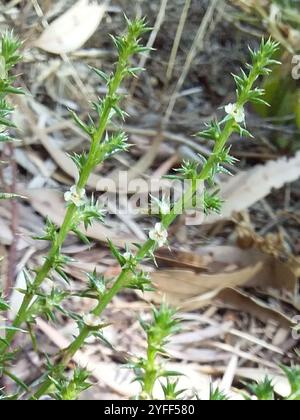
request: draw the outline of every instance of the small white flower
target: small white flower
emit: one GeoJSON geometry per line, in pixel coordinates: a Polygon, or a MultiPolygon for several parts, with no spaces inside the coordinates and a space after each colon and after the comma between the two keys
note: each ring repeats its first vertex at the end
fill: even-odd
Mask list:
{"type": "Polygon", "coordinates": [[[156,223],[154,229],[152,229],[149,233],[149,238],[154,241],[157,242],[158,246],[160,247],[164,246],[167,241],[168,236],[168,232],[167,231],[162,224],[163,223],[156,223]]]}
{"type": "Polygon", "coordinates": [[[71,187],[70,190],[65,193],[64,196],[65,201],[69,203],[71,202],[77,206],[78,207],[79,207],[85,204],[86,200],[86,194],[84,189],[78,190],[76,185],[75,185],[71,187]]]}
{"type": "Polygon", "coordinates": [[[96,316],[90,313],[91,314],[84,315],[83,318],[83,322],[84,322],[86,326],[91,327],[96,327],[101,325],[101,323],[99,317],[96,316]]]}
{"type": "Polygon", "coordinates": [[[123,255],[124,258],[127,262],[131,260],[132,256],[133,255],[129,252],[125,252],[123,255]]]}
{"type": "Polygon", "coordinates": [[[243,107],[239,106],[236,104],[229,103],[225,108],[225,112],[233,118],[237,123],[241,123],[245,121],[245,113],[243,107]]]}

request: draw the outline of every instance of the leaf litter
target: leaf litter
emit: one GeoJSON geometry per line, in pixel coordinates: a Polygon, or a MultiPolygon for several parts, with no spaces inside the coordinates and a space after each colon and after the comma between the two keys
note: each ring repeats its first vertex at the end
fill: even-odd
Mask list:
{"type": "MultiPolygon", "coordinates": [[[[141,310],[147,311],[144,300],[157,303],[164,297],[181,309],[185,331],[170,344],[170,352],[177,360],[172,368],[187,373],[188,383],[183,383],[183,388],[194,385],[201,396],[207,397],[211,380],[222,381],[231,389],[233,399],[240,398],[234,387],[235,379],[262,379],[266,375],[275,378],[277,393],[287,395],[287,383],[275,367],[278,362],[288,363],[296,359],[292,351],[297,344],[290,334],[293,318],[300,311],[299,292],[300,259],[292,250],[271,253],[267,233],[258,236],[270,217],[260,206],[261,200],[267,199],[275,214],[274,232],[284,225],[289,244],[296,243],[299,226],[292,215],[299,214],[295,198],[299,189],[299,152],[291,157],[279,157],[266,163],[256,162],[251,167],[245,159],[240,164],[240,171],[230,179],[220,179],[220,186],[226,200],[222,216],[206,218],[206,226],[186,228],[180,218],[173,230],[171,251],[162,248],[156,255],[158,266],[149,265],[144,268],[151,272],[157,291],[143,296],[128,294],[121,295],[108,311],[107,316],[112,322],[112,333],[118,353],[130,354],[143,350],[144,341],[135,322],[141,310]],[[241,225],[235,219],[236,212],[247,211],[255,234],[241,236],[241,225]],[[279,213],[291,182],[291,197],[287,205],[291,215],[284,224],[280,220],[279,213]],[[213,245],[207,248],[206,236],[213,245]],[[133,334],[138,344],[133,344],[133,334]]],[[[103,40],[107,32],[120,29],[121,9],[110,14],[108,2],[80,2],[59,2],[53,10],[41,1],[41,7],[45,6],[45,19],[50,16],[50,23],[30,33],[36,47],[26,44],[24,82],[33,95],[26,99],[20,97],[19,110],[15,117],[22,130],[20,137],[25,139],[18,147],[16,156],[19,167],[19,194],[28,197],[28,202],[18,204],[22,215],[18,230],[18,280],[22,282],[23,258],[27,254],[26,266],[31,268],[41,260],[40,252],[45,243],[32,250],[31,234],[39,234],[46,216],[59,225],[64,211],[63,191],[72,185],[75,173],[73,164],[66,153],[76,152],[85,140],[73,127],[65,105],[74,106],[81,94],[79,113],[86,114],[86,100],[74,85],[74,77],[86,83],[90,93],[101,93],[88,72],[86,64],[111,65],[115,59],[103,40]],[[52,70],[45,71],[55,54],[52,70]],[[68,61],[69,55],[72,59],[72,66],[68,61]]],[[[167,128],[180,144],[172,143],[154,156],[153,163],[144,177],[170,170],[170,162],[176,166],[182,140],[188,138],[188,154],[197,148],[191,135],[199,126],[199,122],[213,115],[221,91],[217,87],[225,69],[216,67],[204,51],[190,68],[189,87],[198,86],[200,76],[211,91],[195,96],[179,95],[171,122],[175,125],[167,128]],[[202,69],[203,62],[215,70],[211,72],[202,69]],[[194,113],[193,109],[202,109],[204,114],[194,113]]],[[[148,59],[149,70],[145,77],[147,82],[137,86],[141,93],[128,97],[128,112],[133,115],[127,134],[135,138],[136,146],[119,166],[132,168],[150,145],[159,122],[160,115],[156,105],[165,99],[166,92],[159,88],[165,82],[161,65],[168,60],[167,51],[160,50],[161,60],[148,59]],[[130,132],[131,126],[139,130],[138,135],[130,132]]],[[[69,265],[68,271],[72,276],[70,287],[79,291],[85,280],[83,272],[97,270],[109,276],[118,273],[118,267],[113,266],[105,243],[108,236],[118,247],[138,239],[138,233],[123,220],[109,217],[108,226],[96,225],[87,232],[92,246],[87,249],[72,236],[65,249],[76,257],[76,262],[69,265]]],[[[79,355],[77,362],[92,368],[100,390],[114,397],[130,397],[136,392],[128,375],[121,372],[115,354],[93,342],[91,353],[79,355]]],[[[61,330],[55,330],[43,320],[38,321],[39,339],[47,343],[50,352],[67,345],[64,333],[67,327],[61,318],[61,330]]],[[[0,204],[0,227],[1,255],[5,256],[13,239],[9,204],[0,204]]],[[[188,34],[183,35],[183,43],[189,46],[203,16],[202,8],[196,11],[192,8],[188,34]]],[[[230,36],[226,23],[205,42],[214,46],[225,64],[220,41],[224,31],[230,36]]],[[[174,23],[158,32],[157,44],[169,45],[173,36],[174,23]]],[[[115,167],[104,167],[90,179],[89,188],[93,191],[103,176],[114,172],[115,167]]],[[[31,367],[40,365],[30,357],[27,365],[20,366],[26,379],[33,380],[31,367]]],[[[185,59],[183,52],[179,50],[173,84],[185,59]]],[[[179,20],[178,8],[171,8],[164,19],[179,20]]],[[[129,14],[135,11],[135,6],[124,0],[119,3],[129,14]]],[[[36,23],[40,20],[32,9],[24,19],[36,23]]],[[[152,21],[154,17],[149,5],[143,4],[144,12],[152,21]]],[[[21,16],[18,7],[11,11],[17,25],[21,16]]],[[[68,304],[75,308],[77,304],[75,296],[68,304]]],[[[226,95],[232,88],[224,83],[226,95]]],[[[23,342],[30,346],[28,339],[22,336],[23,342]]],[[[161,2],[155,1],[155,10],[161,2]]],[[[3,178],[10,177],[7,170],[3,178]]],[[[287,237],[282,240],[287,246],[287,237]]]]}

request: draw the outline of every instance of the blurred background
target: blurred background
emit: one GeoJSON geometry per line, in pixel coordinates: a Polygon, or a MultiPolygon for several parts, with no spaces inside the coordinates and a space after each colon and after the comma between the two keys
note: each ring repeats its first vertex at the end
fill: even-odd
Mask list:
{"type": "MultiPolygon", "coordinates": [[[[67,154],[81,151],[88,143],[70,117],[69,109],[75,110],[84,120],[90,111],[90,101],[104,94],[106,88],[90,70],[89,65],[110,72],[116,60],[116,52],[108,34],[118,34],[125,29],[123,13],[130,17],[145,16],[153,30],[145,36],[145,44],[155,49],[134,64],[147,68],[140,78],[123,85],[124,107],[129,115],[124,127],[133,146],[127,155],[117,155],[97,171],[89,183],[89,193],[93,192],[103,176],[116,179],[119,170],[128,171],[129,180],[140,178],[147,180],[169,174],[185,160],[200,160],[199,155],[209,155],[213,145],[194,136],[207,122],[223,113],[222,107],[235,99],[235,86],[231,73],[238,73],[249,59],[248,46],[257,47],[262,37],[272,37],[281,44],[277,59],[282,62],[268,79],[259,81],[271,106],[247,107],[247,126],[255,139],[232,138],[232,155],[239,160],[232,177],[222,176],[217,180],[225,202],[221,216],[208,216],[200,226],[186,226],[185,216],[180,216],[170,231],[170,249],[161,249],[157,254],[158,267],[148,266],[158,291],[144,296],[126,292],[115,299],[106,315],[113,324],[106,331],[113,348],[92,341],[85,355],[99,384],[86,394],[86,398],[128,398],[136,392],[129,373],[118,366],[131,354],[142,352],[146,345],[137,321],[139,315],[149,310],[149,302],[158,303],[165,294],[170,304],[181,307],[184,329],[169,346],[176,370],[187,373],[187,386],[196,390],[204,397],[208,394],[210,381],[218,382],[236,399],[243,380],[263,379],[266,373],[276,379],[277,393],[288,395],[288,385],[278,369],[278,363],[292,364],[299,359],[295,353],[300,337],[293,327],[299,325],[300,223],[300,6],[297,0],[135,0],[90,1],[86,0],[13,0],[0,2],[0,30],[12,29],[23,41],[23,62],[17,70],[19,83],[28,94],[16,99],[15,123],[20,128],[15,134],[20,141],[14,146],[0,146],[1,160],[7,162],[0,170],[1,190],[19,192],[29,198],[24,202],[0,203],[0,254],[4,257],[1,267],[2,288],[9,294],[13,285],[21,289],[25,282],[23,268],[28,270],[41,263],[47,244],[33,241],[31,237],[41,233],[46,216],[60,225],[64,212],[63,194],[74,182],[74,167],[67,154]]],[[[97,225],[89,230],[92,246],[86,246],[73,236],[68,239],[63,252],[75,260],[67,267],[73,290],[81,289],[86,281],[84,272],[92,272],[95,268],[109,278],[119,273],[106,245],[107,236],[121,246],[127,241],[142,241],[154,220],[143,215],[112,216],[108,214],[105,226],[97,225]]],[[[58,329],[39,319],[37,336],[43,350],[53,355],[75,333],[76,327],[66,322],[60,313],[58,329]]],[[[28,338],[22,337],[25,357],[21,357],[14,370],[24,379],[33,381],[40,376],[45,356],[37,357],[28,338]]],[[[65,303],[74,310],[88,310],[91,302],[85,301],[86,308],[74,298],[65,303]]],[[[21,296],[14,291],[11,317],[18,307],[21,296]]]]}

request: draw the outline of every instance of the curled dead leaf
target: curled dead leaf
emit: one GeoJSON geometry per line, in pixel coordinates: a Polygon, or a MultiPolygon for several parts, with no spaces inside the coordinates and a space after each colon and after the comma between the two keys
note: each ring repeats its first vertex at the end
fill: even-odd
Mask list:
{"type": "Polygon", "coordinates": [[[80,48],[93,34],[97,29],[107,9],[107,2],[100,3],[96,1],[84,0],[79,0],[67,11],[48,26],[34,45],[35,46],[48,52],[56,54],[63,54],[72,52],[80,48]]]}
{"type": "Polygon", "coordinates": [[[292,158],[288,159],[284,157],[275,161],[271,161],[263,165],[258,165],[246,171],[244,171],[220,183],[220,189],[222,192],[222,197],[224,204],[220,215],[211,215],[205,218],[204,223],[212,223],[226,219],[230,219],[234,212],[239,212],[251,207],[255,203],[269,195],[273,188],[279,189],[288,183],[296,181],[300,176],[300,151],[292,158]]]}
{"type": "Polygon", "coordinates": [[[244,287],[254,287],[267,292],[271,289],[279,297],[298,308],[298,281],[296,272],[287,264],[283,263],[268,255],[255,251],[246,251],[233,247],[206,248],[206,255],[212,255],[212,262],[206,266],[207,273],[175,269],[171,270],[161,269],[152,274],[153,281],[157,288],[157,292],[145,294],[145,298],[158,303],[164,298],[171,304],[184,310],[191,311],[199,309],[214,303],[221,303],[225,307],[242,310],[252,314],[263,322],[271,319],[285,328],[290,328],[294,324],[290,318],[267,303],[241,290],[244,287]],[[210,272],[217,269],[218,272],[210,272]]]}

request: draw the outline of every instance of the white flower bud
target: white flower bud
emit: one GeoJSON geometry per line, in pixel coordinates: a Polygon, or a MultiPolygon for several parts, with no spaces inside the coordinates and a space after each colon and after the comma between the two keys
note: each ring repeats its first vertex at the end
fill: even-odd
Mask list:
{"type": "Polygon", "coordinates": [[[77,208],[85,204],[86,200],[86,194],[84,189],[78,190],[76,185],[75,185],[71,187],[69,191],[68,191],[64,194],[64,198],[66,202],[75,204],[77,208]]]}
{"type": "Polygon", "coordinates": [[[155,227],[149,233],[149,238],[157,243],[159,247],[160,247],[164,246],[167,241],[168,236],[168,232],[167,231],[162,224],[163,223],[156,223],[155,227]]]}
{"type": "Polygon", "coordinates": [[[243,107],[239,106],[236,104],[229,103],[225,108],[225,112],[233,118],[238,123],[243,123],[245,120],[245,113],[243,107]]]}
{"type": "Polygon", "coordinates": [[[125,252],[123,255],[123,256],[127,262],[131,260],[132,256],[133,255],[129,252],[125,252]]]}

